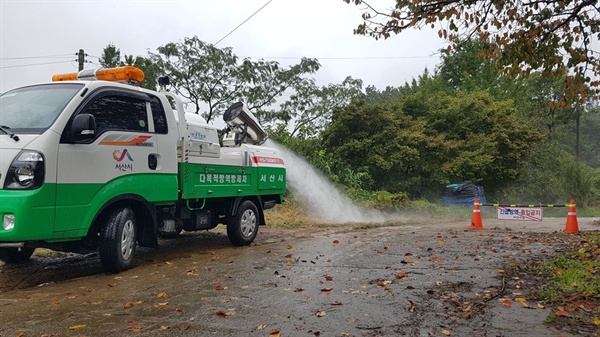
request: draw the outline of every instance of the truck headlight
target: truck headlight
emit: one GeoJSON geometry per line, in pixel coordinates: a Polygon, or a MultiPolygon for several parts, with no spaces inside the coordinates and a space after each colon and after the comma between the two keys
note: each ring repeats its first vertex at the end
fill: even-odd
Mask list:
{"type": "Polygon", "coordinates": [[[44,162],[44,158],[42,154],[36,151],[26,150],[22,150],[16,157],[11,164],[4,183],[4,189],[35,189],[39,187],[43,184],[45,171],[44,162]]]}

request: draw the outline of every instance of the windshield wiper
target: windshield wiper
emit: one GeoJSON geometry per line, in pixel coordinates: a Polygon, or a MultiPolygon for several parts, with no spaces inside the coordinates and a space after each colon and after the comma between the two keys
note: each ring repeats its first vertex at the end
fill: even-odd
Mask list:
{"type": "Polygon", "coordinates": [[[10,127],[2,125],[0,125],[0,131],[1,131],[6,134],[9,135],[10,138],[14,139],[14,141],[19,141],[19,137],[17,136],[13,133],[9,131],[10,127]]]}

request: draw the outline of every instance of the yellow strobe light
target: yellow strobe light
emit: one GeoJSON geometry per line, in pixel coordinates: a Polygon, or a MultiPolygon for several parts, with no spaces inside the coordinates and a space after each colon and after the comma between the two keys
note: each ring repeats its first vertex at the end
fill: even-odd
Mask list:
{"type": "Polygon", "coordinates": [[[64,81],[77,80],[81,77],[83,79],[91,79],[111,81],[129,81],[142,82],[144,78],[144,74],[142,70],[133,66],[123,66],[125,67],[107,68],[96,69],[91,75],[89,70],[84,70],[79,73],[57,74],[52,77],[52,81],[64,81]]]}

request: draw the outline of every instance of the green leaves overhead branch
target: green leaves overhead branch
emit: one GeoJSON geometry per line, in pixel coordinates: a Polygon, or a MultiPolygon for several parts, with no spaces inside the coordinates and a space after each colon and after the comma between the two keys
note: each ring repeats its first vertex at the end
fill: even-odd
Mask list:
{"type": "Polygon", "coordinates": [[[564,98],[559,104],[566,107],[573,102],[583,102],[587,98],[586,83],[595,89],[596,98],[600,87],[600,60],[597,50],[592,49],[592,42],[600,38],[600,11],[596,0],[542,0],[530,1],[508,0],[497,1],[489,0],[396,0],[393,8],[382,12],[370,5],[368,1],[358,0],[343,0],[347,3],[352,2],[366,7],[362,16],[363,22],[354,30],[354,34],[365,35],[378,39],[382,38],[386,39],[407,29],[429,27],[438,30],[438,35],[449,42],[448,48],[452,48],[454,41],[458,38],[465,40],[473,38],[489,41],[491,47],[480,54],[497,62],[501,69],[512,78],[519,76],[527,78],[532,71],[539,71],[546,77],[565,78],[567,90],[564,98]]]}

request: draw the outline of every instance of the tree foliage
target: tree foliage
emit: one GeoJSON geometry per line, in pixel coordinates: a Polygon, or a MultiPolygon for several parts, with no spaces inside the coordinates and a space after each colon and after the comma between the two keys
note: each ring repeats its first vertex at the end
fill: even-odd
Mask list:
{"type": "Polygon", "coordinates": [[[293,89],[293,93],[275,110],[259,114],[265,122],[270,123],[276,130],[289,130],[289,137],[297,137],[303,139],[314,137],[318,135],[328,125],[331,120],[333,108],[347,105],[354,99],[360,98],[364,96],[362,92],[362,81],[348,76],[341,84],[330,84],[320,87],[316,85],[314,79],[304,79],[294,84],[293,89]]]}
{"type": "Polygon", "coordinates": [[[121,63],[121,58],[120,49],[116,48],[116,46],[112,43],[110,43],[104,48],[99,60],[100,65],[105,68],[111,68],[119,66],[121,63]]]}
{"type": "Polygon", "coordinates": [[[531,0],[527,1],[511,0],[496,1],[492,0],[395,0],[393,9],[381,11],[362,0],[343,0],[348,3],[367,6],[361,18],[365,21],[354,30],[355,34],[368,35],[376,39],[389,37],[408,29],[425,27],[438,28],[439,37],[447,40],[451,49],[456,38],[467,40],[474,38],[488,41],[490,46],[480,54],[497,62],[501,69],[512,78],[522,75],[526,77],[533,71],[540,71],[544,77],[564,78],[566,86],[565,99],[559,103],[567,106],[573,101],[584,102],[587,95],[584,84],[589,83],[599,93],[600,81],[592,78],[600,75],[600,61],[597,51],[592,46],[593,41],[600,39],[600,11],[596,0],[531,0]]]}
{"type": "Polygon", "coordinates": [[[423,196],[427,191],[436,190],[448,183],[470,180],[495,190],[508,186],[520,176],[525,156],[530,148],[542,139],[541,135],[529,127],[525,120],[520,119],[512,102],[495,100],[488,92],[474,92],[449,95],[428,96],[416,93],[399,101],[381,104],[368,104],[364,102],[355,102],[344,108],[335,109],[331,126],[323,132],[323,143],[326,150],[334,153],[353,170],[368,172],[373,183],[369,188],[386,190],[392,192],[405,192],[414,197],[423,196]]]}
{"type": "Polygon", "coordinates": [[[301,82],[303,75],[313,73],[318,70],[320,66],[316,59],[302,59],[299,64],[283,69],[278,62],[261,60],[257,61],[246,59],[240,61],[231,48],[220,49],[195,37],[186,38],[181,42],[173,42],[159,47],[156,53],[150,53],[152,61],[163,74],[169,76],[176,92],[187,100],[197,114],[204,108],[204,116],[207,121],[211,121],[223,113],[227,106],[236,101],[243,100],[252,110],[258,110],[272,104],[289,88],[301,82]]]}

